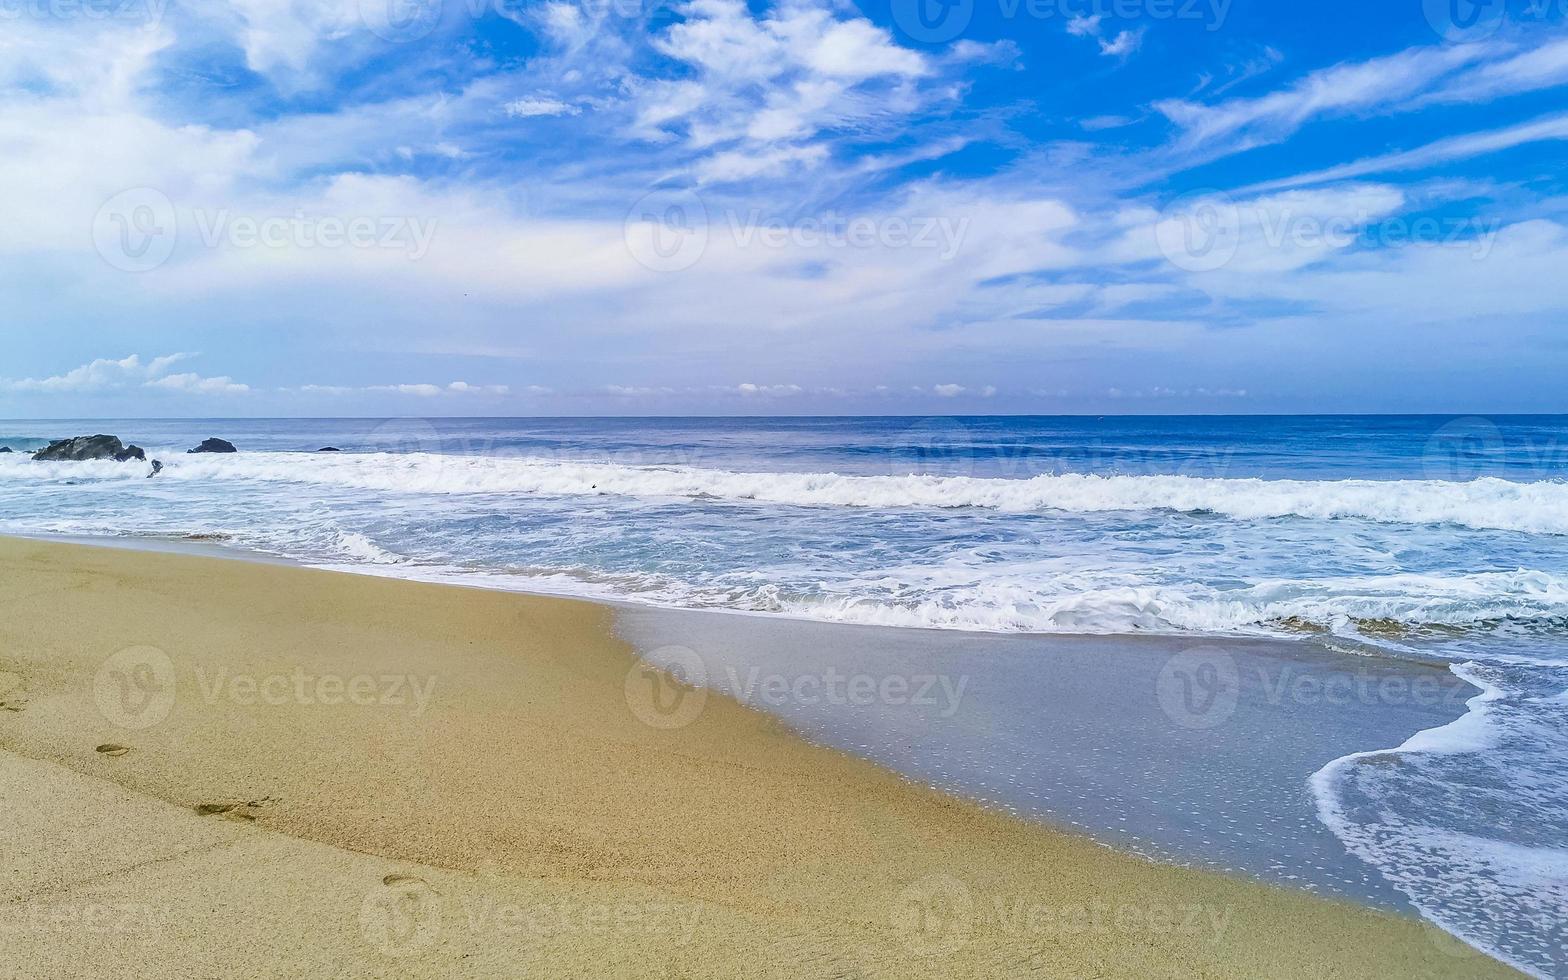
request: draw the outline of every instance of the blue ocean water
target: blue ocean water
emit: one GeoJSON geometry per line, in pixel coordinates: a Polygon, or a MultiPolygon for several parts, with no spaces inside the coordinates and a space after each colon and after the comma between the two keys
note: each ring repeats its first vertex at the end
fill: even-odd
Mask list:
{"type": "Polygon", "coordinates": [[[138,443],[167,465],[154,479],[138,464],[33,462],[20,452],[0,456],[0,531],[87,535],[216,536],[232,545],[313,564],[401,576],[839,622],[993,632],[1317,636],[1351,650],[1445,661],[1482,691],[1460,721],[1399,746],[1373,746],[1329,764],[1311,780],[1319,818],[1436,923],[1537,973],[1568,971],[1568,563],[1568,417],[1451,417],[600,419],[61,421],[0,422],[0,444],[26,450],[63,436],[103,430],[138,443]],[[229,457],[183,453],[209,435],[231,439],[242,451],[229,457]]]}

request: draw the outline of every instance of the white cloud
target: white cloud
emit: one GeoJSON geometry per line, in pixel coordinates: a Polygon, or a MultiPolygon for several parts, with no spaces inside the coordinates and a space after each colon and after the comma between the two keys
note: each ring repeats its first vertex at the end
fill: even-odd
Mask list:
{"type": "Polygon", "coordinates": [[[1126,57],[1137,51],[1141,46],[1144,30],[1124,30],[1118,33],[1115,38],[1109,41],[1101,39],[1099,43],[1101,54],[1108,57],[1126,57]]]}
{"type": "Polygon", "coordinates": [[[1080,37],[1099,37],[1101,30],[1102,14],[1073,16],[1069,21],[1066,28],[1069,34],[1080,37]]]}
{"type": "Polygon", "coordinates": [[[776,175],[797,167],[807,169],[820,161],[827,150],[812,143],[827,131],[865,130],[885,118],[895,118],[947,93],[923,93],[919,84],[937,73],[927,56],[897,44],[889,32],[862,18],[841,18],[811,3],[783,4],[759,18],[741,0],[694,0],[679,9],[686,19],[654,38],[655,50],[693,71],[695,78],[636,82],[637,110],[633,133],[656,142],[683,138],[689,148],[713,155],[696,166],[705,181],[720,182],[776,175]]]}
{"type": "Polygon", "coordinates": [[[1395,172],[1429,167],[1444,163],[1500,151],[1535,142],[1568,140],[1568,112],[1525,123],[1493,130],[1450,137],[1410,150],[1376,156],[1316,171],[1253,185],[1249,191],[1271,191],[1279,188],[1346,180],[1373,174],[1395,172]]]}
{"type": "Polygon", "coordinates": [[[751,383],[743,383],[735,387],[734,391],[743,396],[772,396],[776,397],[796,395],[802,394],[805,390],[802,386],[793,384],[758,385],[751,383]]]}
{"type": "Polygon", "coordinates": [[[235,382],[227,376],[203,377],[193,373],[178,373],[164,376],[145,382],[145,386],[175,391],[202,394],[242,394],[251,390],[248,385],[235,382]]]}
{"type": "Polygon", "coordinates": [[[84,395],[126,390],[139,387],[191,394],[241,394],[251,391],[249,387],[226,376],[204,377],[193,372],[168,373],[172,365],[199,356],[191,353],[176,353],[144,360],[140,355],[134,354],[118,359],[100,358],[59,375],[42,378],[0,381],[0,388],[23,392],[80,394],[84,395]]]}
{"type": "Polygon", "coordinates": [[[579,115],[581,108],[557,99],[545,97],[523,97],[507,103],[502,107],[508,116],[521,118],[546,116],[579,115]]]}
{"type": "Polygon", "coordinates": [[[1189,149],[1225,141],[1228,151],[1283,139],[1311,120],[1321,117],[1392,108],[1430,89],[1440,79],[1497,51],[1494,47],[1482,45],[1445,45],[1414,48],[1362,62],[1343,64],[1315,71],[1288,87],[1260,97],[1234,99],[1210,105],[1175,99],[1155,102],[1155,108],[1183,130],[1181,145],[1189,149]]]}
{"type": "Polygon", "coordinates": [[[1072,36],[1096,39],[1103,56],[1125,58],[1136,52],[1141,45],[1144,32],[1143,28],[1123,30],[1117,33],[1114,38],[1108,40],[1103,37],[1103,14],[1073,16],[1067,23],[1067,32],[1072,36]]]}
{"type": "Polygon", "coordinates": [[[100,358],[59,375],[39,379],[31,378],[3,382],[5,387],[19,391],[52,392],[95,392],[135,384],[144,384],[166,374],[169,367],[178,362],[196,356],[187,352],[153,358],[145,362],[137,353],[118,359],[100,358]]]}

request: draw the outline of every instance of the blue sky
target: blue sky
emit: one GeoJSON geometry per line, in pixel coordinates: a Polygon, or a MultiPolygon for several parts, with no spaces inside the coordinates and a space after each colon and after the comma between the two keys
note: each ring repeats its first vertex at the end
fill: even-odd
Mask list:
{"type": "Polygon", "coordinates": [[[0,363],[0,416],[1084,413],[1563,410],[1568,351],[1568,32],[1561,0],[1268,3],[1250,0],[872,0],[865,3],[614,0],[226,0],[191,9],[161,0],[8,0],[0,5],[0,272],[7,355],[0,363]]]}

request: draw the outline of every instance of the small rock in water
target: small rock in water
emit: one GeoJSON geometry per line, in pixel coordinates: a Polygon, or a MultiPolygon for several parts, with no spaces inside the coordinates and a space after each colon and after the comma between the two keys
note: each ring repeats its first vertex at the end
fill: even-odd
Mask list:
{"type": "Polygon", "coordinates": [[[317,450],[317,452],[341,452],[341,450],[336,447],[330,446],[326,446],[328,447],[323,447],[317,450]]]}
{"type": "Polygon", "coordinates": [[[14,451],[8,446],[0,446],[0,453],[11,453],[14,451]]]}
{"type": "Polygon", "coordinates": [[[237,451],[235,446],[226,440],[215,438],[209,438],[204,440],[195,448],[187,450],[187,454],[204,453],[233,453],[237,451]]]}

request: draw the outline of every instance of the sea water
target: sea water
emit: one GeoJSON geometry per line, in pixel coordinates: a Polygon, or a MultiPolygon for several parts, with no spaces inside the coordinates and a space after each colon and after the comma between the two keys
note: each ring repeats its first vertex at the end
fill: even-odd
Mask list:
{"type": "Polygon", "coordinates": [[[1568,417],[594,419],[66,421],[0,423],[0,444],[27,451],[49,439],[103,430],[141,445],[166,465],[155,478],[143,464],[33,462],[22,452],[0,455],[0,532],[206,538],[315,565],[470,584],[859,624],[1012,633],[1324,636],[1347,649],[1442,661],[1478,691],[1459,720],[1394,745],[1371,745],[1323,766],[1309,781],[1319,820],[1429,918],[1471,942],[1541,975],[1568,970],[1568,417]],[[183,451],[212,435],[237,443],[236,455],[188,455],[183,451]]]}

